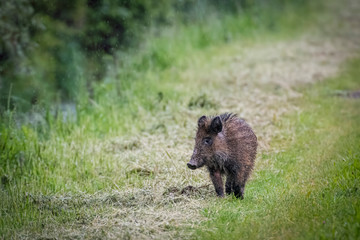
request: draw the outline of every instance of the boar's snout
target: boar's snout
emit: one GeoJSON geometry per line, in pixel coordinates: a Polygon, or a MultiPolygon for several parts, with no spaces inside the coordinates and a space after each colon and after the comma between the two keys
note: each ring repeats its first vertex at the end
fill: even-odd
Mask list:
{"type": "Polygon", "coordinates": [[[198,168],[198,163],[196,155],[196,151],[197,152],[195,148],[193,155],[191,157],[190,161],[187,163],[188,167],[189,168],[193,170],[197,168],[198,168]]]}
{"type": "Polygon", "coordinates": [[[191,159],[187,164],[188,167],[193,170],[201,167],[204,165],[204,161],[201,158],[201,156],[199,156],[196,147],[193,154],[191,157],[191,159]]]}
{"type": "Polygon", "coordinates": [[[202,166],[203,165],[201,160],[200,159],[193,155],[191,158],[191,159],[187,164],[188,167],[193,170],[198,168],[202,166]]]}
{"type": "Polygon", "coordinates": [[[187,166],[191,169],[193,170],[197,168],[197,166],[195,164],[191,163],[191,160],[188,164],[187,162],[187,166]]]}

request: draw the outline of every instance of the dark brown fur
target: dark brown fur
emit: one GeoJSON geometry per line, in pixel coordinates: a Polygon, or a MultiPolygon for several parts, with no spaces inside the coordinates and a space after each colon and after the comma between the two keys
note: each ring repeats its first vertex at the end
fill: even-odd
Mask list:
{"type": "Polygon", "coordinates": [[[234,193],[235,196],[242,199],[244,194],[245,184],[253,168],[256,156],[257,144],[257,138],[248,124],[243,120],[236,117],[236,115],[226,113],[215,117],[209,117],[203,116],[198,119],[198,129],[196,134],[194,151],[190,161],[187,165],[192,169],[200,168],[205,165],[208,169],[217,194],[220,198],[224,196],[224,188],[221,175],[226,174],[225,192],[228,194],[234,193]]]}

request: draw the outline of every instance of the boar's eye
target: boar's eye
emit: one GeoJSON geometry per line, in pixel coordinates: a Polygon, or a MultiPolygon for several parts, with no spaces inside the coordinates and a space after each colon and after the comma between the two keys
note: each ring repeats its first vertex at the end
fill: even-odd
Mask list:
{"type": "Polygon", "coordinates": [[[207,145],[211,145],[212,143],[212,139],[209,137],[207,137],[203,139],[203,144],[207,145]]]}

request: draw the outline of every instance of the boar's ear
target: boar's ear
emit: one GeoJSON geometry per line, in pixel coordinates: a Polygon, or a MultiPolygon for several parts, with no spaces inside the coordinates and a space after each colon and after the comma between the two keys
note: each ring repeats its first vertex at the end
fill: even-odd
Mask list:
{"type": "Polygon", "coordinates": [[[210,127],[210,131],[217,134],[218,133],[222,131],[222,126],[223,128],[221,120],[219,116],[218,116],[214,118],[211,123],[210,127]]]}
{"type": "Polygon", "coordinates": [[[198,123],[198,127],[200,128],[204,126],[205,124],[206,116],[203,116],[199,118],[198,123]]]}

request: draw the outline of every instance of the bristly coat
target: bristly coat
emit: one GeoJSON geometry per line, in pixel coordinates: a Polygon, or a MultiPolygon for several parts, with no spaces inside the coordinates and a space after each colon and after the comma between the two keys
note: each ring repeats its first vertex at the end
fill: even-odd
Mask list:
{"type": "Polygon", "coordinates": [[[242,199],[244,195],[245,185],[254,166],[257,148],[257,138],[249,125],[242,119],[238,118],[235,114],[230,113],[226,113],[218,116],[210,117],[203,116],[199,118],[194,150],[190,161],[187,165],[191,169],[199,168],[205,165],[209,171],[211,180],[213,182],[217,196],[224,197],[224,188],[221,175],[226,174],[225,192],[228,194],[234,193],[235,196],[242,199]]]}

